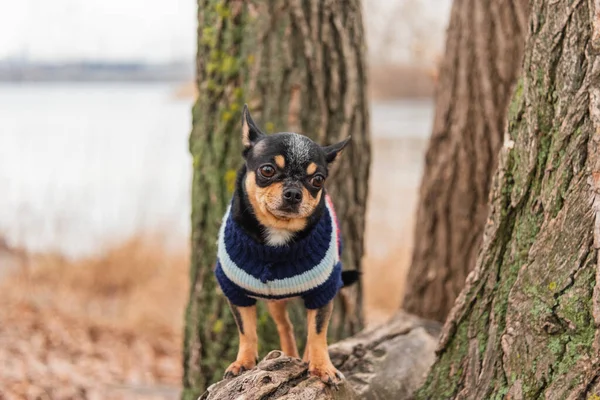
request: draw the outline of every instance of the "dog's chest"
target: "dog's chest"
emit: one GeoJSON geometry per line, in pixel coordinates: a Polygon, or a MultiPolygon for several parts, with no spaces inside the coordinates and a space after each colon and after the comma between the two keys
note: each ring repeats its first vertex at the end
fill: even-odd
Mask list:
{"type": "Polygon", "coordinates": [[[293,237],[294,233],[288,230],[273,228],[266,228],[265,232],[266,234],[266,239],[267,245],[272,246],[281,246],[287,244],[293,237]]]}

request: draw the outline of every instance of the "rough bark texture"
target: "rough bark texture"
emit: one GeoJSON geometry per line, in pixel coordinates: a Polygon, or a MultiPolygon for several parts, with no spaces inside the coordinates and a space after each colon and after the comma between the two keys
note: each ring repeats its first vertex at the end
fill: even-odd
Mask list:
{"type": "Polygon", "coordinates": [[[444,321],[468,274],[474,268],[488,211],[488,196],[492,177],[497,165],[497,155],[500,149],[505,125],[505,113],[521,64],[529,5],[527,0],[455,0],[452,8],[445,53],[436,94],[436,111],[421,188],[417,215],[413,255],[404,303],[404,309],[423,317],[444,321]]]}
{"type": "MultiPolygon", "coordinates": [[[[231,314],[213,276],[218,228],[233,190],[235,174],[242,161],[240,111],[244,102],[248,102],[253,115],[262,128],[269,132],[277,130],[293,130],[309,135],[323,144],[331,144],[351,134],[354,142],[346,151],[336,168],[347,172],[334,175],[327,185],[334,201],[345,239],[343,259],[345,268],[360,270],[363,248],[364,220],[370,159],[369,122],[366,95],[365,47],[359,1],[277,0],[251,1],[229,0],[198,0],[198,22],[197,86],[200,94],[193,109],[193,126],[190,142],[194,171],[192,187],[192,247],[190,299],[186,313],[184,348],[184,399],[196,398],[210,383],[220,379],[226,366],[235,359],[237,348],[237,331],[231,314]]],[[[360,329],[362,320],[360,284],[350,289],[337,304],[330,331],[332,339],[344,337],[360,329]]],[[[259,349],[263,353],[279,347],[276,330],[261,304],[258,317],[259,349]]],[[[304,308],[297,305],[291,310],[300,346],[305,341],[304,308]]]]}
{"type": "Polygon", "coordinates": [[[222,381],[210,387],[201,399],[211,400],[256,399],[320,400],[335,399],[343,400],[360,399],[372,400],[381,399],[409,399],[416,389],[423,383],[426,373],[434,359],[434,351],[440,326],[435,322],[426,321],[407,314],[399,313],[391,322],[378,328],[367,331],[333,345],[329,349],[333,364],[346,376],[346,381],[335,391],[314,377],[309,377],[306,364],[299,360],[284,356],[278,351],[272,352],[254,369],[234,379],[222,381]]]}
{"type": "Polygon", "coordinates": [[[490,217],[486,225],[482,250],[475,266],[444,327],[439,347],[439,357],[418,397],[422,399],[462,398],[467,399],[596,399],[600,394],[600,268],[598,256],[600,245],[600,0],[533,0],[522,78],[514,95],[509,109],[508,132],[492,187],[490,217]]]}

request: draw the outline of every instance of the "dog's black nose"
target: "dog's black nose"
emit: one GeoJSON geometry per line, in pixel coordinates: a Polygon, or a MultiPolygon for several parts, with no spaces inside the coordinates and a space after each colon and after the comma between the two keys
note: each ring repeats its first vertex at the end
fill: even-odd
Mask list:
{"type": "Polygon", "coordinates": [[[284,189],[283,194],[284,202],[287,204],[291,205],[295,205],[301,202],[302,200],[302,192],[300,189],[296,188],[286,188],[288,189],[284,189]]]}

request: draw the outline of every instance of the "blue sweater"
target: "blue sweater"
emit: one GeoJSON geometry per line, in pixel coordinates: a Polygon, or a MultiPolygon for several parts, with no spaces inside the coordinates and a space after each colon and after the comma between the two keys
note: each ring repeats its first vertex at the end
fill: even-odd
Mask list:
{"type": "Polygon", "coordinates": [[[257,298],[274,299],[301,297],[308,309],[316,309],[322,307],[332,300],[342,286],[341,272],[342,268],[340,259],[341,249],[341,237],[333,205],[327,195],[326,200],[326,210],[307,237],[295,242],[281,246],[271,246],[259,243],[247,235],[233,219],[229,207],[225,215],[219,234],[218,247],[218,256],[215,275],[225,295],[232,304],[242,307],[255,305],[257,298]]]}

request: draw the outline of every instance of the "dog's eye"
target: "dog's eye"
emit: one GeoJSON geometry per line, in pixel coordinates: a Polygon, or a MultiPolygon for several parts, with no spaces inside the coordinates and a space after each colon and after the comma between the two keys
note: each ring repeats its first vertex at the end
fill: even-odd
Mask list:
{"type": "Polygon", "coordinates": [[[312,185],[317,188],[321,188],[323,186],[325,179],[322,175],[316,175],[312,178],[311,183],[312,185]]]}
{"type": "Polygon", "coordinates": [[[275,174],[275,170],[272,166],[268,165],[263,165],[265,166],[261,166],[259,169],[261,175],[266,178],[270,178],[274,176],[275,174]]]}

